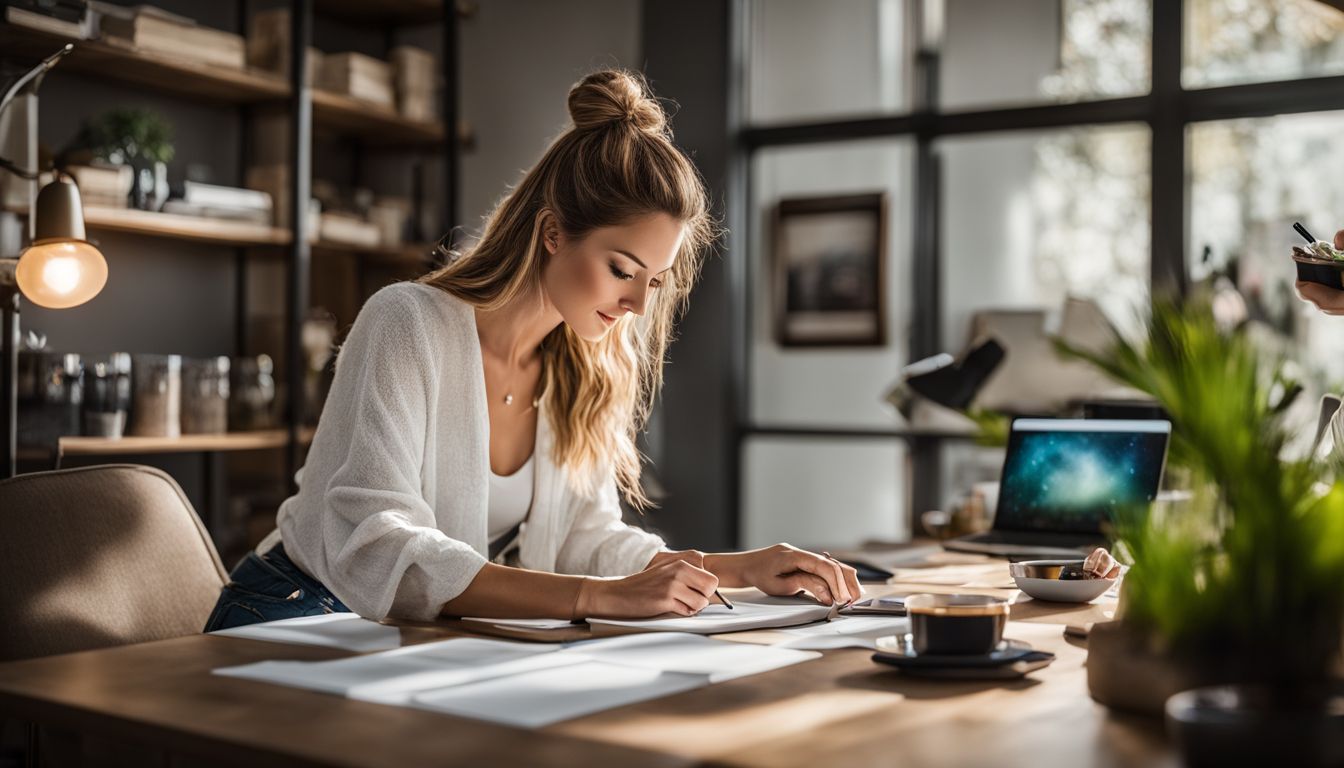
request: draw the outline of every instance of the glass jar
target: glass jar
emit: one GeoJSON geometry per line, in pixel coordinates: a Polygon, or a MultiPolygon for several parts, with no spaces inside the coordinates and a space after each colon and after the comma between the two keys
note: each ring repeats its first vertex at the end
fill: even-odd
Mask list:
{"type": "Polygon", "coordinates": [[[167,355],[141,354],[134,356],[132,370],[133,398],[131,434],[137,436],[179,437],[181,433],[180,415],[181,397],[181,355],[167,355]]]}
{"type": "Polygon", "coordinates": [[[183,434],[222,434],[227,431],[230,393],[230,359],[225,356],[187,360],[183,372],[183,396],[181,425],[183,434]]]}
{"type": "Polygon", "coordinates": [[[272,415],[276,392],[272,360],[267,354],[255,356],[241,357],[233,359],[232,374],[232,390],[229,402],[229,429],[236,431],[262,430],[272,428],[274,424],[272,415]]]}
{"type": "Polygon", "coordinates": [[[131,401],[131,356],[126,353],[114,353],[101,357],[92,357],[85,360],[83,379],[82,435],[118,439],[124,435],[128,411],[131,401]]]}
{"type": "Polygon", "coordinates": [[[19,369],[17,378],[18,422],[17,442],[21,445],[53,449],[61,436],[79,434],[83,367],[80,355],[46,351],[21,351],[19,355],[19,369]]]}

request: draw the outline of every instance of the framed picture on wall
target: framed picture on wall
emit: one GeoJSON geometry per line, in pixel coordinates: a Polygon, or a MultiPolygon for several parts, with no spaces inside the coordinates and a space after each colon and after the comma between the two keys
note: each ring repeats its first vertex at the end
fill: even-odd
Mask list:
{"type": "Polygon", "coordinates": [[[774,308],[777,341],[784,346],[883,346],[886,342],[885,321],[886,219],[884,194],[866,194],[781,200],[776,208],[773,228],[774,308]]]}

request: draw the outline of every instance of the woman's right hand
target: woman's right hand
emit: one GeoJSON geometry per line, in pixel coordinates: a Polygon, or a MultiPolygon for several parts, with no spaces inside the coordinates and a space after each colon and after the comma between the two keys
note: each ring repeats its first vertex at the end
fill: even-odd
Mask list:
{"type": "Polygon", "coordinates": [[[580,588],[576,608],[576,619],[594,617],[627,619],[644,618],[665,614],[688,616],[696,614],[714,600],[714,592],[718,586],[718,577],[679,558],[620,579],[585,579],[580,588]]]}

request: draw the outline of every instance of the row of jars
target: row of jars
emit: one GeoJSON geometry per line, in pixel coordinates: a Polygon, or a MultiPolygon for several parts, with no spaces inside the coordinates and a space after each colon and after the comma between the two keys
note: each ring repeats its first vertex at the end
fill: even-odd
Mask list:
{"type": "Polygon", "coordinates": [[[175,437],[185,434],[216,434],[274,427],[275,384],[270,356],[188,358],[178,355],[114,353],[109,355],[84,355],[26,350],[19,355],[19,442],[24,445],[51,446],[61,435],[85,435],[120,439],[124,434],[136,436],[175,437]]]}

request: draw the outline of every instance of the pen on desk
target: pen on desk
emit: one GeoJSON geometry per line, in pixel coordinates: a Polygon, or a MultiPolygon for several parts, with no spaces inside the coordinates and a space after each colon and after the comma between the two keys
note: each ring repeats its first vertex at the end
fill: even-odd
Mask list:
{"type": "Polygon", "coordinates": [[[729,609],[734,609],[734,605],[716,589],[714,592],[715,597],[716,597],[729,609]]]}

